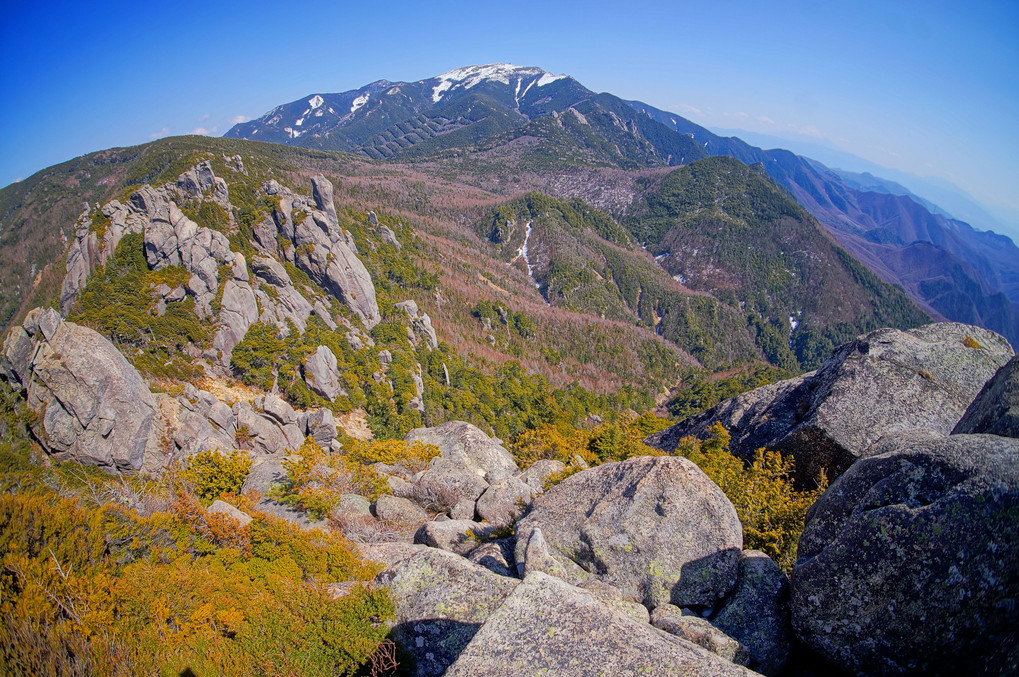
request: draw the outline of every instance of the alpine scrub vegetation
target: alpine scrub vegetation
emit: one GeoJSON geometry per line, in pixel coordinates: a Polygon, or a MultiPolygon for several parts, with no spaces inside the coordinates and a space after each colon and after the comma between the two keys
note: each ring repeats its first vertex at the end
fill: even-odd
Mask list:
{"type": "Polygon", "coordinates": [[[694,462],[721,488],[735,508],[744,529],[744,548],[762,550],[788,572],[796,562],[798,541],[804,527],[807,510],[824,492],[829,483],[823,474],[817,479],[817,488],[809,491],[797,491],[794,487],[795,464],[792,456],[784,456],[778,452],[758,448],[751,463],[746,464],[730,452],[729,447],[731,436],[719,422],[710,428],[711,437],[703,441],[690,437],[682,438],[675,453],[694,462]]]}
{"type": "Polygon", "coordinates": [[[195,494],[207,505],[225,494],[235,495],[239,494],[252,465],[251,459],[245,451],[235,450],[228,455],[213,449],[197,453],[184,461],[180,477],[190,483],[195,494]]]}
{"type": "MultiPolygon", "coordinates": [[[[243,527],[225,516],[206,513],[198,498],[181,485],[141,486],[138,481],[118,480],[69,464],[48,471],[22,462],[16,471],[9,462],[0,478],[0,546],[4,553],[0,575],[0,664],[6,674],[86,674],[353,675],[370,662],[386,636],[385,622],[394,610],[386,592],[367,583],[379,568],[359,560],[353,547],[341,538],[321,532],[303,532],[291,524],[256,512],[251,523],[243,527]],[[356,581],[342,597],[332,599],[330,583],[356,581]]],[[[24,459],[5,446],[5,457],[24,459]]]]}

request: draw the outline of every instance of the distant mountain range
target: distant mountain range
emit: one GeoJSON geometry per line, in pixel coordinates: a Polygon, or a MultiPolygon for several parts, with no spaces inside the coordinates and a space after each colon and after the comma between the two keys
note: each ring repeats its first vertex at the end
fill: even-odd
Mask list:
{"type": "Polygon", "coordinates": [[[377,159],[438,163],[477,175],[482,161],[490,173],[515,169],[547,173],[580,166],[635,169],[686,164],[705,157],[727,155],[751,166],[759,162],[764,172],[784,188],[843,245],[883,279],[902,286],[913,299],[934,316],[980,324],[1019,343],[1019,250],[1008,238],[971,227],[891,181],[868,175],[830,169],[819,162],[781,149],[763,150],[734,137],[722,137],[678,115],[646,104],[592,91],[567,75],[554,75],[539,68],[495,64],[461,68],[416,83],[380,81],[341,94],[317,93],[277,107],[257,119],[234,126],[225,136],[356,153],[377,159]]]}
{"type": "MultiPolygon", "coordinates": [[[[1008,235],[1015,241],[1019,238],[1019,212],[987,206],[953,183],[937,177],[921,176],[881,165],[835,147],[817,138],[795,133],[775,135],[740,129],[711,128],[713,132],[721,136],[736,136],[751,144],[765,149],[784,148],[819,162],[843,176],[866,175],[873,177],[875,190],[879,184],[883,187],[877,191],[910,196],[934,212],[976,225],[982,230],[992,230],[1008,235]]],[[[863,181],[872,182],[864,176],[863,181]]]]}

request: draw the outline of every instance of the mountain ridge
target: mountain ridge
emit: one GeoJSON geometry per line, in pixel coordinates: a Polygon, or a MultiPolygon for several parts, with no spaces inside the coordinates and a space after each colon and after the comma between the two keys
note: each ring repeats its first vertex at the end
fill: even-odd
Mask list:
{"type": "MultiPolygon", "coordinates": [[[[355,121],[332,132],[278,141],[311,147],[335,147],[381,159],[473,163],[476,169],[478,157],[463,158],[466,149],[480,150],[499,163],[537,172],[561,172],[572,166],[613,166],[627,169],[684,164],[709,155],[729,155],[749,165],[757,163],[829,229],[855,255],[864,259],[886,282],[902,285],[916,302],[952,319],[987,317],[988,326],[1019,343],[1019,328],[1010,318],[1019,314],[1019,250],[999,236],[977,230],[937,212],[935,205],[876,180],[869,186],[858,177],[844,176],[818,162],[781,149],[761,150],[735,137],[721,137],[679,115],[636,101],[625,101],[610,94],[596,94],[568,76],[554,76],[539,68],[495,64],[461,68],[415,83],[383,83],[387,86],[418,91],[413,114],[398,122],[386,111],[376,117],[394,123],[387,126],[372,122],[380,133],[369,142],[344,134],[366,123],[355,121]],[[939,305],[931,285],[906,284],[896,271],[903,258],[886,247],[872,248],[868,240],[905,247],[919,239],[946,250],[954,258],[953,267],[964,275],[954,278],[952,295],[968,299],[962,304],[939,305]],[[520,92],[529,97],[540,90],[542,106],[520,105],[520,92]],[[973,308],[1000,307],[993,313],[951,313],[963,305],[973,308]],[[635,110],[637,117],[622,110],[623,105],[635,110]],[[1008,301],[997,298],[1004,291],[1008,301]]],[[[254,121],[228,131],[227,136],[256,136],[254,121]]],[[[368,118],[370,109],[359,109],[356,114],[368,118]]],[[[343,94],[351,101],[360,89],[343,94]]],[[[259,120],[270,120],[275,109],[259,120]]]]}

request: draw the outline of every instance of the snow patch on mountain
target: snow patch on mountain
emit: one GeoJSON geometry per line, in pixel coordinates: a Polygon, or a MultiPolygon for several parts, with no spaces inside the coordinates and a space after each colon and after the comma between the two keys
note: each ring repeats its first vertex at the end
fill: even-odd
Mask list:
{"type": "Polygon", "coordinates": [[[547,85],[559,80],[568,77],[563,74],[557,75],[553,75],[549,73],[545,72],[539,79],[536,83],[539,88],[547,85]]]}
{"type": "Polygon", "coordinates": [[[434,103],[438,103],[441,99],[444,92],[452,87],[454,83],[450,80],[444,80],[434,87],[432,98],[434,103]]]}
{"type": "Polygon", "coordinates": [[[324,102],[323,97],[319,95],[315,95],[307,101],[311,109],[315,109],[321,106],[324,102]]]}
{"type": "MultiPolygon", "coordinates": [[[[566,77],[566,75],[552,75],[537,67],[519,67],[512,64],[499,63],[486,65],[463,67],[446,72],[436,77],[439,82],[433,89],[433,102],[437,104],[447,90],[461,86],[467,90],[485,81],[491,81],[509,85],[512,77],[518,78],[517,85],[517,95],[522,96],[519,91],[522,78],[539,76],[536,84],[540,87],[566,77]]],[[[532,81],[527,88],[536,83],[532,81]]]]}
{"type": "Polygon", "coordinates": [[[350,113],[352,114],[365,105],[369,99],[370,94],[366,92],[366,93],[354,99],[351,106],[350,113]]]}
{"type": "Polygon", "coordinates": [[[514,257],[510,262],[511,265],[521,258],[523,258],[529,276],[535,284],[536,288],[540,289],[540,284],[534,278],[533,272],[534,268],[529,258],[529,239],[532,232],[532,222],[527,222],[525,230],[525,237],[521,246],[514,257]]]}

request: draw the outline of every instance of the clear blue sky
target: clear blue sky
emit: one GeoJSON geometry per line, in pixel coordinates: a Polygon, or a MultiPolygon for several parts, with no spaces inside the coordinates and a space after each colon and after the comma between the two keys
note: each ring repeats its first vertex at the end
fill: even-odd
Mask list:
{"type": "Polygon", "coordinates": [[[219,136],[240,116],[255,118],[274,106],[312,93],[345,91],[377,79],[418,80],[464,65],[507,61],[572,75],[589,88],[647,102],[708,126],[747,129],[775,134],[795,132],[819,138],[884,166],[950,180],[989,205],[1019,210],[1019,2],[870,2],[601,2],[412,3],[350,2],[6,3],[0,32],[0,186],[82,153],[200,130],[219,136]]]}

